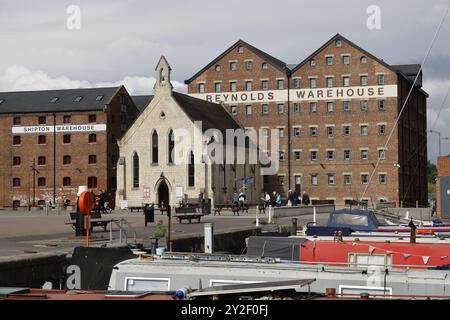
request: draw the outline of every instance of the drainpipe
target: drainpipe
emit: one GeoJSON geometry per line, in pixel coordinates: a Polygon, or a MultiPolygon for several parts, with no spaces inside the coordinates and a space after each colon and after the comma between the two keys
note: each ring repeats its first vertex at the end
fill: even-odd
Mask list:
{"type": "Polygon", "coordinates": [[[290,105],[290,89],[291,71],[286,67],[287,82],[288,92],[287,111],[288,121],[287,129],[288,137],[288,190],[291,190],[291,138],[291,121],[290,116],[291,118],[290,105]]]}

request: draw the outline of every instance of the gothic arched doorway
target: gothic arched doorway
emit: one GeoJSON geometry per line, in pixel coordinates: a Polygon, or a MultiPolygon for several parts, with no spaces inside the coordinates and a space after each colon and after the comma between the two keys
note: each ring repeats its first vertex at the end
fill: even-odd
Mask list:
{"type": "Polygon", "coordinates": [[[165,206],[169,205],[169,189],[165,181],[163,179],[159,185],[157,191],[158,189],[157,194],[158,204],[160,204],[160,206],[163,202],[165,206]]]}

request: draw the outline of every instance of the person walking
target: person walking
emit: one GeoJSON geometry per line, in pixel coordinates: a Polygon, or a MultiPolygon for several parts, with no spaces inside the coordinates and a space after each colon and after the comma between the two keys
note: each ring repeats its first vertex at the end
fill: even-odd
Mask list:
{"type": "Polygon", "coordinates": [[[274,191],[273,193],[274,195],[274,199],[273,201],[274,207],[281,207],[281,202],[282,202],[280,193],[274,191]]]}
{"type": "Polygon", "coordinates": [[[104,191],[106,190],[101,190],[100,198],[99,201],[99,205],[100,209],[103,214],[107,214],[108,212],[106,207],[107,199],[108,194],[104,191]]]}
{"type": "Polygon", "coordinates": [[[303,192],[302,201],[304,205],[309,205],[310,201],[310,199],[308,193],[305,191],[303,192]]]}
{"type": "Polygon", "coordinates": [[[264,208],[268,208],[271,204],[271,198],[268,192],[265,192],[264,203],[264,208]]]}

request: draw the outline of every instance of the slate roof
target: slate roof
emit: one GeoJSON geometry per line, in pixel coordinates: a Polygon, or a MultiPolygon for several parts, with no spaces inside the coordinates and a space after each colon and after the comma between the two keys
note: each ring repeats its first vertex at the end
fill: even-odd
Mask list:
{"type": "Polygon", "coordinates": [[[240,46],[246,47],[262,58],[266,62],[282,71],[286,72],[290,71],[286,63],[255,47],[242,40],[239,40],[236,42],[217,57],[214,59],[207,65],[190,78],[185,80],[185,84],[189,84],[191,82],[205,71],[215,64],[227,54],[232,50],[240,46]]]}
{"type": "Polygon", "coordinates": [[[202,121],[202,127],[203,131],[214,128],[220,130],[223,134],[228,129],[237,129],[241,127],[229,113],[225,109],[222,105],[217,104],[176,92],[172,92],[173,97],[182,109],[192,121],[202,121]]]}
{"type": "Polygon", "coordinates": [[[116,93],[120,90],[121,86],[117,87],[96,88],[76,89],[68,89],[52,90],[32,91],[0,92],[0,114],[18,113],[53,112],[92,111],[103,110],[104,106],[109,103],[116,93]],[[74,100],[78,97],[83,97],[78,103],[74,100]],[[50,102],[54,98],[60,98],[54,103],[50,102]],[[100,101],[96,98],[100,96],[104,96],[100,101]]]}
{"type": "Polygon", "coordinates": [[[152,95],[142,95],[138,96],[131,96],[131,97],[137,108],[140,114],[148,105],[149,105],[152,100],[154,96],[152,95]]]}
{"type": "Polygon", "coordinates": [[[416,76],[420,69],[421,65],[419,64],[405,64],[403,65],[392,65],[393,68],[399,71],[407,76],[416,76]]]}

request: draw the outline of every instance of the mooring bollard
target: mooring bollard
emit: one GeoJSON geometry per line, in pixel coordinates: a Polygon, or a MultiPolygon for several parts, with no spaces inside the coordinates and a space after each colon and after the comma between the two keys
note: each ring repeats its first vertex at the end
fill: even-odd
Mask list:
{"type": "Polygon", "coordinates": [[[291,234],[291,236],[296,236],[297,234],[297,218],[292,218],[291,234]]]}
{"type": "Polygon", "coordinates": [[[269,211],[268,222],[269,224],[272,223],[272,205],[269,205],[269,211]]]}
{"type": "Polygon", "coordinates": [[[205,253],[213,254],[213,247],[214,243],[213,238],[213,224],[211,223],[205,223],[204,226],[204,249],[205,253]]]}
{"type": "Polygon", "coordinates": [[[313,210],[313,221],[315,227],[316,224],[316,208],[314,205],[313,210]]]}
{"type": "Polygon", "coordinates": [[[259,227],[259,207],[257,204],[256,209],[256,227],[259,227]]]}
{"type": "Polygon", "coordinates": [[[46,204],[45,209],[46,216],[48,216],[49,215],[48,204],[46,204]]]}

